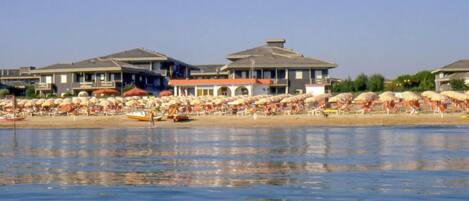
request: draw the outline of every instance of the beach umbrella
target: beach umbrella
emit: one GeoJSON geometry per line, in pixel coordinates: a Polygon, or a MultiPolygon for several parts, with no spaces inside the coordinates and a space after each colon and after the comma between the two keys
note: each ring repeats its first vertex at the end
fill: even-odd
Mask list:
{"type": "Polygon", "coordinates": [[[330,98],[329,97],[329,102],[333,103],[336,102],[345,102],[353,100],[353,94],[351,93],[341,93],[337,95],[330,98]]]}
{"type": "Polygon", "coordinates": [[[80,99],[76,97],[72,98],[72,103],[77,105],[81,103],[81,99],[80,99]]]}
{"type": "Polygon", "coordinates": [[[420,97],[416,94],[413,92],[407,91],[402,93],[402,98],[406,101],[416,101],[420,100],[420,97]]]}
{"type": "Polygon", "coordinates": [[[356,102],[370,102],[375,100],[379,98],[378,97],[375,93],[371,92],[364,92],[357,96],[354,100],[356,102]]]}
{"type": "Polygon", "coordinates": [[[106,107],[107,107],[112,104],[108,101],[106,100],[102,100],[99,102],[99,106],[106,107]]]}
{"type": "Polygon", "coordinates": [[[91,93],[95,95],[96,96],[103,96],[116,95],[120,94],[120,91],[119,91],[115,89],[98,89],[100,90],[96,90],[91,93]]]}
{"type": "Polygon", "coordinates": [[[392,92],[386,91],[388,92],[383,92],[383,93],[379,95],[379,100],[382,101],[386,102],[393,101],[397,101],[398,99],[393,92],[392,92]]]}
{"type": "Polygon", "coordinates": [[[171,96],[172,94],[172,92],[168,90],[164,90],[159,93],[160,97],[167,96],[171,96]]]}
{"type": "Polygon", "coordinates": [[[124,97],[135,96],[144,96],[149,95],[147,94],[149,93],[144,90],[140,89],[136,87],[132,89],[131,89],[123,94],[124,97]]]}
{"type": "Polygon", "coordinates": [[[78,93],[78,97],[88,97],[89,96],[88,92],[84,91],[82,91],[78,93]]]}
{"type": "Polygon", "coordinates": [[[455,100],[460,101],[464,101],[469,100],[469,96],[463,93],[452,91],[443,91],[445,92],[441,92],[441,94],[455,100]]]}

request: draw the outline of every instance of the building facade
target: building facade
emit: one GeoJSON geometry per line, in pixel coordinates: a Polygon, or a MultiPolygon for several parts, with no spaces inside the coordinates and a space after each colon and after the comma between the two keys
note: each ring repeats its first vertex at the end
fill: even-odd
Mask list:
{"type": "Polygon", "coordinates": [[[11,93],[16,95],[23,96],[25,95],[25,91],[26,87],[30,85],[32,86],[36,84],[39,80],[38,76],[31,75],[30,71],[35,69],[35,67],[19,67],[21,68],[1,69],[0,70],[0,88],[5,88],[9,89],[11,93]]]}
{"type": "Polygon", "coordinates": [[[191,66],[183,62],[166,56],[160,53],[144,49],[138,48],[116,53],[100,57],[88,59],[72,63],[56,64],[36,69],[31,71],[33,75],[39,77],[39,81],[36,86],[36,91],[41,94],[53,94],[62,95],[66,93],[76,94],[82,91],[91,92],[98,89],[116,89],[122,91],[125,87],[130,85],[139,87],[153,93],[158,93],[159,90],[167,88],[169,79],[183,79],[188,78],[191,66]]]}
{"type": "MultiPolygon", "coordinates": [[[[265,45],[230,54],[226,58],[231,62],[221,67],[212,67],[211,72],[217,72],[217,76],[210,76],[206,73],[200,77],[194,76],[194,80],[181,82],[173,79],[170,84],[173,86],[175,91],[189,91],[189,93],[176,93],[182,95],[207,95],[204,93],[199,93],[195,88],[200,89],[200,83],[205,83],[204,88],[210,88],[212,94],[220,94],[215,93],[220,86],[220,83],[230,83],[233,87],[228,89],[235,89],[234,86],[249,89],[253,89],[250,94],[246,89],[244,95],[277,94],[295,94],[319,91],[327,91],[330,85],[329,70],[336,67],[336,64],[325,62],[320,60],[307,57],[293,50],[284,47],[285,39],[274,39],[267,40],[265,45]],[[262,86],[255,88],[253,84],[262,86]],[[256,88],[262,88],[262,90],[253,90],[256,88]],[[252,80],[249,83],[244,80],[252,80]],[[259,82],[254,80],[264,80],[259,82]],[[264,81],[269,79],[269,82],[264,81]]],[[[229,94],[238,95],[235,91],[231,90],[229,94]]]]}
{"type": "Polygon", "coordinates": [[[438,68],[431,72],[435,75],[435,87],[436,91],[444,91],[451,90],[450,80],[455,79],[461,79],[465,81],[466,86],[469,86],[469,60],[460,60],[445,66],[438,68]]]}

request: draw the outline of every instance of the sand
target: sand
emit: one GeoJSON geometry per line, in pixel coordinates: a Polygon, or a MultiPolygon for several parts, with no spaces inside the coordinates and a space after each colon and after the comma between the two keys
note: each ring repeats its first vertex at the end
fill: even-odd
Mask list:
{"type": "MultiPolygon", "coordinates": [[[[439,115],[431,114],[420,114],[413,116],[402,114],[387,115],[383,114],[369,114],[365,115],[355,114],[348,114],[344,115],[332,115],[328,118],[304,115],[276,116],[264,117],[266,116],[258,116],[256,120],[251,116],[193,116],[191,121],[175,123],[171,121],[165,121],[156,122],[156,128],[175,128],[218,127],[237,127],[241,128],[252,127],[279,127],[314,126],[394,126],[457,125],[469,125],[469,118],[465,118],[464,114],[446,114],[442,119],[439,115]]],[[[121,128],[152,127],[149,122],[143,122],[127,119],[126,115],[119,115],[115,116],[82,116],[32,117],[28,117],[23,121],[16,122],[16,128],[114,128],[121,128]]],[[[0,122],[0,128],[13,128],[13,122],[0,122]]]]}

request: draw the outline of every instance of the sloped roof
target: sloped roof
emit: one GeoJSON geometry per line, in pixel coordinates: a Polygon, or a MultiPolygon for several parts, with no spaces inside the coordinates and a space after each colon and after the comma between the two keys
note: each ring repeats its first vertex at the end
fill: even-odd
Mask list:
{"type": "Polygon", "coordinates": [[[207,64],[205,65],[195,65],[193,69],[191,69],[191,74],[228,74],[228,72],[221,71],[221,68],[225,65],[223,64],[207,64]]]}
{"type": "Polygon", "coordinates": [[[132,58],[137,59],[141,58],[150,59],[152,58],[156,60],[165,60],[169,57],[161,53],[154,51],[141,48],[136,48],[134,49],[126,50],[108,55],[101,57],[102,58],[111,58],[119,60],[120,59],[127,59],[132,58]]]}
{"type": "Polygon", "coordinates": [[[455,62],[445,66],[439,68],[433,71],[433,73],[444,71],[442,72],[464,71],[468,71],[469,73],[469,59],[465,59],[467,60],[459,60],[455,62]]]}
{"type": "Polygon", "coordinates": [[[236,59],[243,58],[251,56],[263,56],[267,55],[276,54],[290,56],[302,56],[302,55],[290,49],[277,47],[273,46],[272,46],[265,45],[261,46],[249,49],[234,53],[227,55],[227,59],[233,60],[231,59],[236,59]]]}
{"type": "Polygon", "coordinates": [[[261,46],[250,49],[245,50],[228,55],[227,58],[232,62],[223,67],[222,70],[226,70],[232,68],[252,68],[250,67],[259,68],[286,67],[300,68],[304,67],[327,68],[333,68],[338,65],[332,63],[326,62],[321,60],[303,56],[303,55],[291,49],[269,45],[267,44],[262,46],[261,46]]]}
{"type": "Polygon", "coordinates": [[[338,65],[334,64],[315,59],[301,56],[297,56],[289,57],[289,56],[270,54],[272,55],[255,56],[251,56],[233,61],[232,63],[228,64],[221,69],[224,70],[231,68],[252,68],[250,67],[259,68],[266,68],[281,67],[304,68],[308,68],[312,67],[319,68],[333,68],[338,65]]]}
{"type": "Polygon", "coordinates": [[[30,71],[33,73],[48,72],[56,72],[60,71],[64,72],[73,71],[83,71],[92,70],[90,71],[99,70],[126,70],[146,72],[151,73],[155,73],[151,71],[138,66],[133,65],[125,62],[117,61],[113,59],[93,58],[89,59],[71,63],[65,63],[55,64],[30,71]]]}

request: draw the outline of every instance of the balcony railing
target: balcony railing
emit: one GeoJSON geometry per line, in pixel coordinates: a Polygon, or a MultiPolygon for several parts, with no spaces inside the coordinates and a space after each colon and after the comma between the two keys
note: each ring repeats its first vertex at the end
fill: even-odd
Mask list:
{"type": "Polygon", "coordinates": [[[89,88],[93,88],[94,83],[92,82],[80,82],[78,83],[79,87],[79,88],[84,89],[89,88]]]}
{"type": "Polygon", "coordinates": [[[35,87],[36,90],[41,91],[45,91],[52,90],[52,84],[50,83],[37,83],[35,87]]]}
{"type": "Polygon", "coordinates": [[[276,86],[281,85],[286,85],[288,84],[288,80],[284,79],[272,79],[272,85],[278,85],[276,86]]]}
{"type": "Polygon", "coordinates": [[[329,85],[331,84],[331,80],[328,78],[322,78],[320,79],[315,79],[313,80],[315,84],[324,84],[329,85]]]}
{"type": "Polygon", "coordinates": [[[89,89],[106,88],[116,88],[116,82],[114,81],[103,81],[99,82],[80,82],[76,83],[74,88],[79,89],[89,89]]]}
{"type": "Polygon", "coordinates": [[[102,81],[96,86],[103,88],[115,88],[116,86],[116,82],[114,81],[102,81]]]}

